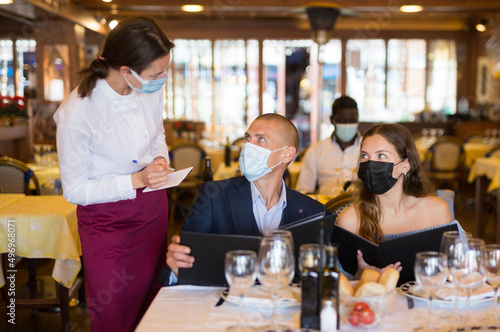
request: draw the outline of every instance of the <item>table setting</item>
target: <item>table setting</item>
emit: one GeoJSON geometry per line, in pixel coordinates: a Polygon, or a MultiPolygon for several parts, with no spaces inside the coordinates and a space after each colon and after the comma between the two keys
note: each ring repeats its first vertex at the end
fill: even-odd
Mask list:
{"type": "MultiPolygon", "coordinates": [[[[452,231],[443,233],[440,252],[417,252],[414,269],[416,280],[395,287],[400,274],[394,269],[386,269],[381,273],[374,270],[365,270],[359,280],[349,280],[340,272],[331,274],[337,276],[335,287],[324,286],[317,291],[319,285],[327,285],[322,277],[328,264],[327,245],[302,244],[296,261],[294,255],[293,242],[283,229],[275,233],[264,237],[258,252],[243,250],[231,251],[226,254],[225,273],[229,288],[217,287],[181,285],[162,288],[135,331],[163,331],[167,330],[184,331],[198,330],[209,331],[283,331],[398,331],[500,331],[500,318],[498,310],[498,287],[500,283],[500,245],[485,244],[483,240],[472,237],[471,233],[452,231]]],[[[336,257],[336,248],[330,246],[332,253],[332,262],[336,257]]]]}

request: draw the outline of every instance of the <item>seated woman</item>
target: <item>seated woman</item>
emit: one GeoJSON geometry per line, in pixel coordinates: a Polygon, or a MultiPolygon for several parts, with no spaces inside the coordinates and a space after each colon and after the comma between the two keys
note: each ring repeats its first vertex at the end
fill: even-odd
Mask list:
{"type": "MultiPolygon", "coordinates": [[[[454,223],[448,204],[442,199],[433,195],[432,186],[421,165],[418,152],[411,134],[405,127],[395,124],[382,124],[370,128],[362,138],[358,176],[361,180],[356,182],[356,195],[355,204],[342,211],[337,220],[337,225],[374,243],[424,230],[449,223],[454,223]]],[[[362,253],[358,250],[358,271],[355,277],[366,268],[378,269],[368,265],[363,259],[362,253]]],[[[394,262],[392,266],[400,270],[402,268],[413,271],[413,266],[400,267],[400,262],[394,262]]]]}

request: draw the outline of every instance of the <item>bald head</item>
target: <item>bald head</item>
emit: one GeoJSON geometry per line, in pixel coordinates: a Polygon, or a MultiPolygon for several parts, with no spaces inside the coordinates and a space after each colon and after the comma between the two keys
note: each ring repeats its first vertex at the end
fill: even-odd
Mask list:
{"type": "Polygon", "coordinates": [[[254,121],[266,121],[272,123],[277,126],[276,136],[280,139],[284,146],[294,146],[297,152],[299,144],[299,137],[298,132],[294,124],[289,120],[285,117],[281,115],[272,113],[266,113],[256,118],[254,121]]]}

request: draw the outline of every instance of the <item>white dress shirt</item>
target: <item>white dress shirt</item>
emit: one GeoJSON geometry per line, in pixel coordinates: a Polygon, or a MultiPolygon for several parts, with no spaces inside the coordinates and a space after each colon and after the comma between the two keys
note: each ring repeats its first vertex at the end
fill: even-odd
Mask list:
{"type": "Polygon", "coordinates": [[[319,188],[317,193],[322,195],[335,196],[341,192],[345,182],[354,180],[358,177],[355,173],[357,167],[359,156],[359,136],[355,139],[354,144],[343,150],[337,142],[335,136],[333,136],[312,145],[306,151],[302,164],[297,184],[295,189],[300,192],[305,193],[314,193],[317,183],[319,188]]]}
{"type": "Polygon", "coordinates": [[[282,217],[283,210],[285,209],[287,203],[286,198],[286,187],[284,182],[282,179],[282,188],[280,197],[278,202],[272,207],[268,209],[262,197],[254,183],[250,181],[251,187],[252,203],[253,213],[259,229],[261,234],[265,235],[275,230],[279,227],[282,217]]]}
{"type": "Polygon", "coordinates": [[[59,108],[54,117],[57,127],[57,149],[64,196],[71,203],[83,205],[111,202],[136,198],[136,193],[132,185],[131,174],[139,171],[144,168],[143,164],[152,162],[155,157],[162,156],[168,161],[168,151],[165,139],[162,114],[163,108],[163,88],[152,94],[133,92],[125,96],[119,94],[103,79],[99,79],[90,97],[79,98],[76,88],[59,108]]]}

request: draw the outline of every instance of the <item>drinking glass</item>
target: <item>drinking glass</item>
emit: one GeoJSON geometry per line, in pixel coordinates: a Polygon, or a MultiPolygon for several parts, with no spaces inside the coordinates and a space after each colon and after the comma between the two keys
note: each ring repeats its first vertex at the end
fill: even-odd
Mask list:
{"type": "Polygon", "coordinates": [[[500,321],[500,317],[498,313],[498,288],[500,285],[500,245],[496,244],[491,244],[483,247],[482,253],[481,264],[481,268],[483,273],[486,277],[488,282],[494,289],[495,293],[493,299],[493,310],[494,316],[488,315],[482,319],[482,320],[488,324],[499,326],[498,325],[500,321]]]}
{"type": "MultiPolygon", "coordinates": [[[[444,253],[447,257],[448,268],[451,269],[451,264],[450,260],[452,256],[450,253],[454,248],[454,242],[456,238],[461,237],[472,238],[472,234],[469,232],[447,231],[443,233],[441,241],[440,252],[444,253]]],[[[453,301],[454,306],[453,313],[448,315],[444,315],[443,318],[451,318],[455,323],[465,317],[458,312],[458,304],[459,290],[457,285],[450,272],[448,277],[455,287],[456,295],[453,301]]]]}
{"type": "Polygon", "coordinates": [[[450,254],[450,271],[454,280],[456,280],[456,286],[467,294],[466,309],[466,329],[469,330],[470,326],[469,327],[470,316],[469,312],[470,302],[470,295],[482,285],[485,283],[486,277],[482,274],[480,269],[481,255],[481,251],[485,244],[483,240],[476,238],[469,238],[457,237],[454,242],[454,247],[450,254]]]}
{"type": "Polygon", "coordinates": [[[227,329],[229,331],[238,332],[242,332],[247,330],[243,320],[244,306],[244,293],[254,284],[257,273],[256,265],[257,261],[257,256],[255,252],[248,250],[234,250],[226,253],[225,260],[225,277],[232,291],[239,295],[240,319],[238,324],[227,329]]]}
{"type": "Polygon", "coordinates": [[[434,252],[430,251],[428,252],[420,252],[416,254],[415,268],[415,275],[418,283],[426,292],[429,296],[428,306],[427,331],[433,331],[432,322],[432,300],[435,293],[439,288],[443,286],[447,278],[448,274],[447,259],[445,254],[440,252],[434,252]]]}
{"type": "Polygon", "coordinates": [[[272,319],[272,324],[271,329],[278,331],[285,327],[279,325],[278,297],[280,290],[289,285],[293,278],[295,271],[295,263],[293,242],[290,231],[279,231],[270,233],[263,238],[260,245],[258,258],[259,268],[259,280],[265,288],[272,293],[274,308],[272,319]]]}

